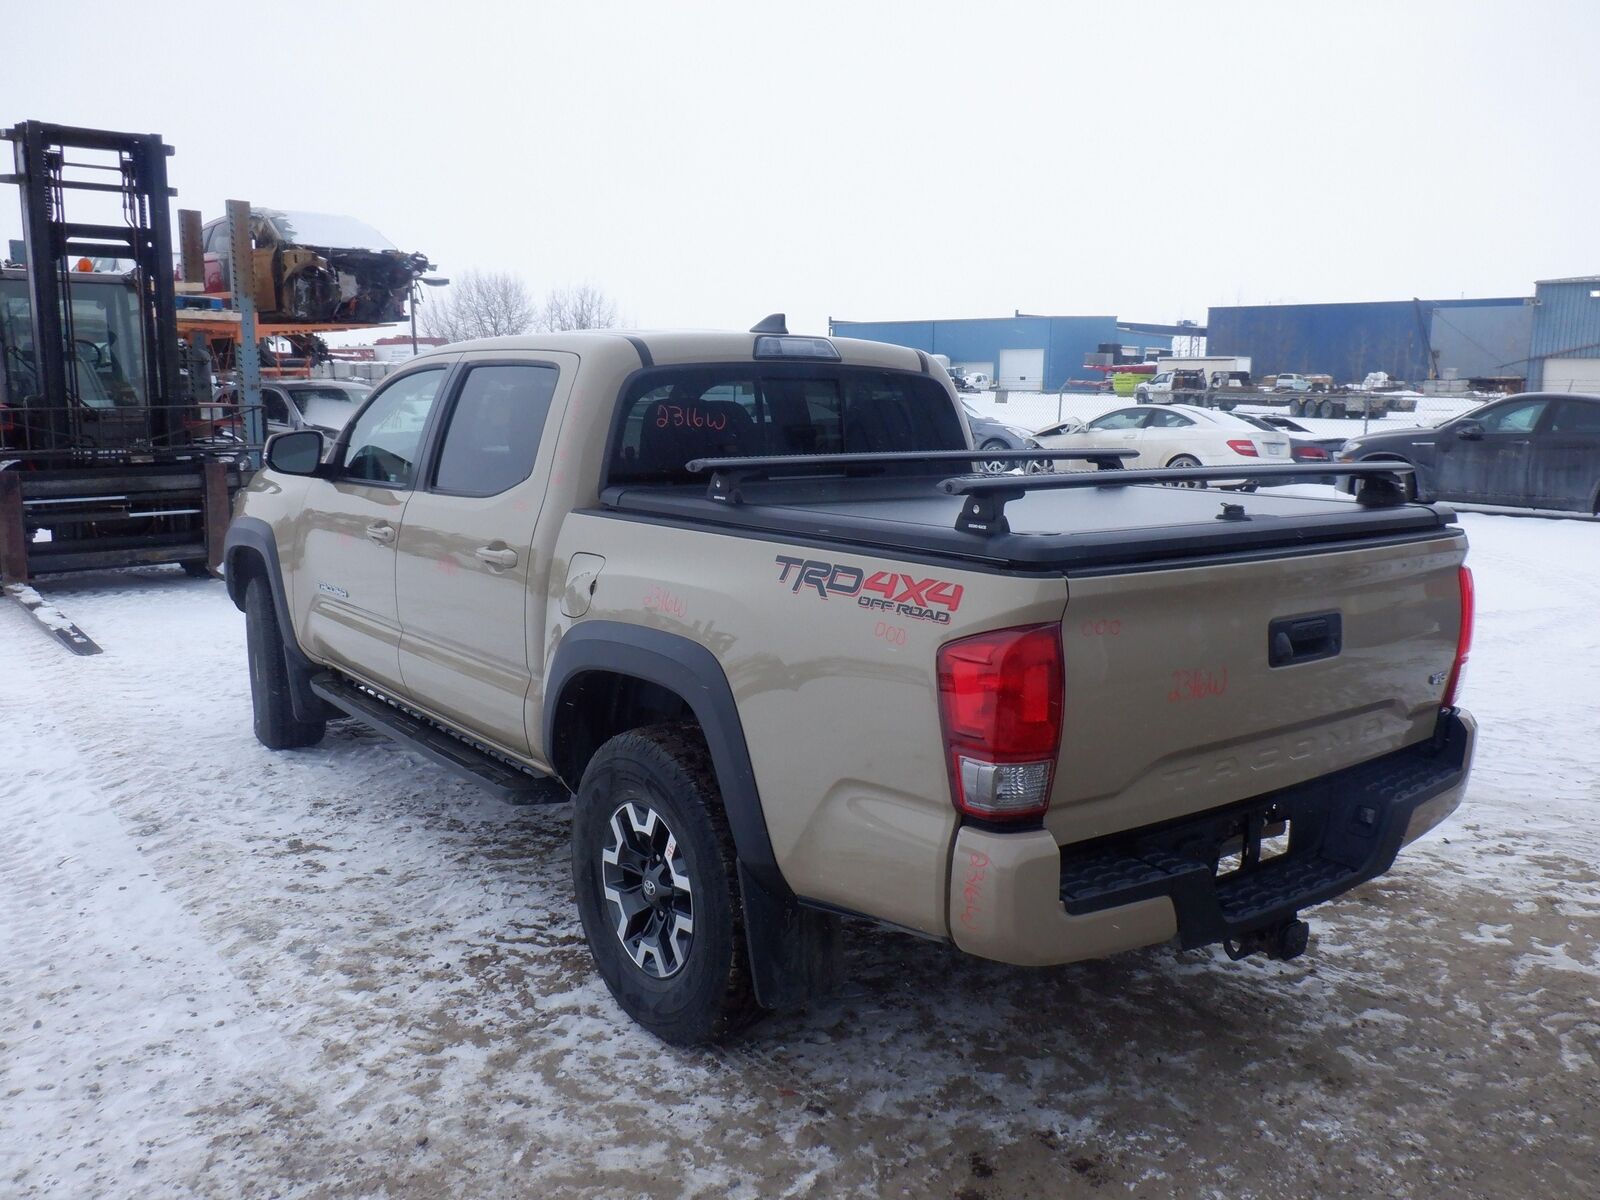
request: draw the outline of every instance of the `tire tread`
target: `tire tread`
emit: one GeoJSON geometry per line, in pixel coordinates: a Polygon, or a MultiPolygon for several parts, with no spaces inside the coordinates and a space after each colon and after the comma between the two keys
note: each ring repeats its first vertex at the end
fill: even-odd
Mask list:
{"type": "Polygon", "coordinates": [[[301,721],[295,717],[290,691],[287,659],[268,581],[259,573],[251,577],[246,586],[246,621],[254,731],[258,740],[269,749],[278,750],[308,747],[321,741],[325,732],[325,721],[301,721]]]}
{"type": "MultiPolygon", "coordinates": [[[[738,861],[730,826],[720,798],[714,766],[704,737],[695,724],[666,723],[629,730],[610,739],[596,753],[578,793],[578,803],[584,803],[592,773],[606,770],[611,759],[625,758],[646,766],[657,776],[681,775],[690,787],[673,793],[675,800],[702,813],[710,831],[721,879],[728,891],[731,950],[727,972],[709,1005],[710,1018],[651,1021],[649,1015],[629,1010],[631,1016],[664,1040],[679,1045],[707,1044],[733,1038],[765,1013],[756,1000],[739,889],[738,861]]],[[[626,970],[632,966],[619,948],[591,934],[591,949],[599,966],[602,955],[609,956],[626,970]]],[[[574,886],[584,888],[577,834],[579,815],[574,816],[574,886]]],[[[612,993],[627,1010],[628,1004],[607,978],[612,993]]]]}

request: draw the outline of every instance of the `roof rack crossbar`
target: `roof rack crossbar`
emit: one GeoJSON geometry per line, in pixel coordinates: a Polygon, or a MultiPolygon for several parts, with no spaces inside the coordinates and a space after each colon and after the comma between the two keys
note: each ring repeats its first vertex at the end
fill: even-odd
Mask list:
{"type": "Polygon", "coordinates": [[[1077,461],[1091,462],[1100,470],[1123,470],[1123,460],[1137,456],[1137,451],[1120,449],[1095,450],[1085,449],[1055,450],[1043,448],[1036,450],[979,451],[973,450],[757,456],[694,459],[685,464],[688,471],[696,474],[712,472],[707,495],[712,499],[732,503],[740,503],[739,485],[747,481],[816,473],[841,474],[851,469],[910,463],[1002,462],[1077,461]]]}
{"type": "Polygon", "coordinates": [[[1023,476],[960,476],[942,480],[937,486],[944,493],[968,497],[956,522],[957,530],[994,536],[1010,532],[1004,507],[1031,491],[1075,489],[1150,484],[1171,484],[1235,481],[1258,483],[1276,479],[1303,479],[1307,474],[1352,476],[1361,480],[1355,499],[1365,507],[1389,507],[1407,503],[1406,488],[1402,476],[1416,472],[1412,463],[1386,462],[1316,464],[1313,472],[1304,464],[1273,464],[1243,469],[1233,466],[1127,470],[1114,473],[1092,472],[1023,476]]]}

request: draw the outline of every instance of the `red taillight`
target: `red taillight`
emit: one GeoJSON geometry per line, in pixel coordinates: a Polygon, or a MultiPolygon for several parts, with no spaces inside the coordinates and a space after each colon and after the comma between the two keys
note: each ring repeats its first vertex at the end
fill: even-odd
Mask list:
{"type": "Polygon", "coordinates": [[[1053,769],[1060,745],[1064,686],[1064,662],[1059,627],[1053,624],[998,630],[950,642],[939,648],[937,663],[940,706],[954,803],[964,813],[989,820],[1012,821],[1038,817],[1048,808],[1053,769]]]}
{"type": "Polygon", "coordinates": [[[13,428],[13,422],[10,410],[7,405],[0,403],[0,434],[8,434],[12,432],[13,428]]]}
{"type": "Polygon", "coordinates": [[[1304,446],[1293,449],[1293,458],[1300,461],[1325,461],[1330,459],[1330,455],[1326,449],[1316,446],[1304,446]]]}
{"type": "Polygon", "coordinates": [[[1258,457],[1258,451],[1253,441],[1246,439],[1232,439],[1227,441],[1229,448],[1241,456],[1258,457]]]}
{"type": "Polygon", "coordinates": [[[1475,585],[1470,567],[1462,566],[1459,570],[1460,604],[1460,624],[1455,659],[1447,681],[1442,701],[1443,707],[1454,707],[1462,683],[1471,647],[1475,617],[1475,585]]]}

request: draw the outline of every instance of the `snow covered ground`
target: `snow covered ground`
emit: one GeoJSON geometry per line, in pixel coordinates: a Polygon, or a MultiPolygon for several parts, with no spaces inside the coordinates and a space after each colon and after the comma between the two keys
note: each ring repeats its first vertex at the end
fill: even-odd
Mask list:
{"type": "Polygon", "coordinates": [[[1466,694],[1483,734],[1465,808],[1382,879],[1312,913],[1313,951],[1291,964],[1231,963],[1219,952],[1158,949],[1051,971],[1010,969],[897,935],[853,929],[848,993],[805,1014],[774,1017],[733,1048],[691,1053],[662,1047],[624,1021],[591,971],[569,897],[565,809],[508,809],[383,740],[337,725],[316,749],[272,755],[251,738],[241,619],[218,584],[157,570],[44,582],[39,589],[106,649],[98,658],[72,658],[13,603],[0,603],[0,1188],[5,1197],[962,1196],[1594,1196],[1600,1150],[1600,748],[1593,696],[1600,673],[1600,525],[1466,514],[1480,615],[1466,694]]]}

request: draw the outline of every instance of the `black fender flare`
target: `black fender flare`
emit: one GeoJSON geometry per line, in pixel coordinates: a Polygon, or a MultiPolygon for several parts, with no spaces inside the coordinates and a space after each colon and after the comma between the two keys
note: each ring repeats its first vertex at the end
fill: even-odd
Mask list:
{"type": "Polygon", "coordinates": [[[783,877],[772,847],[737,706],[722,666],[707,648],[684,637],[648,627],[597,619],[578,622],[562,636],[544,683],[543,744],[551,752],[562,696],[568,684],[584,672],[595,671],[631,676],[671,690],[688,703],[706,739],[735,846],[753,979],[759,1001],[768,1008],[792,1007],[831,989],[838,975],[840,930],[838,917],[802,905],[783,877]]]}
{"type": "Polygon", "coordinates": [[[707,741],[740,862],[767,888],[792,895],[778,868],[761,806],[753,769],[733,693],[719,662],[708,649],[684,637],[656,629],[606,620],[585,620],[573,626],[562,636],[544,684],[543,734],[547,752],[553,749],[561,696],[572,679],[591,670],[633,677],[662,686],[682,697],[693,712],[707,741]]]}
{"type": "Polygon", "coordinates": [[[319,669],[302,651],[293,628],[274,531],[270,525],[259,518],[242,516],[232,519],[225,538],[222,559],[227,590],[230,598],[242,613],[245,608],[245,591],[248,572],[242,568],[246,557],[259,558],[260,568],[268,583],[287,662],[291,701],[296,718],[303,721],[316,721],[337,714],[311,688],[310,679],[319,669]]]}

